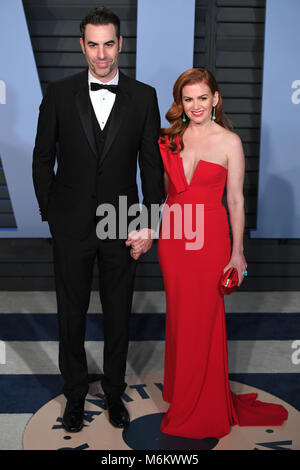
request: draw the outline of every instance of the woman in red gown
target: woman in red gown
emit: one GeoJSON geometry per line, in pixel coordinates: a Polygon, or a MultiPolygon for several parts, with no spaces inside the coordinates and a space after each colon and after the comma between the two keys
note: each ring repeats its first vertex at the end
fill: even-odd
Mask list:
{"type": "Polygon", "coordinates": [[[229,433],[231,425],[280,425],[287,417],[287,411],[280,405],[262,403],[256,400],[256,394],[234,395],[229,388],[224,300],[218,288],[220,277],[231,266],[237,268],[241,285],[247,265],[243,252],[244,212],[243,186],[245,162],[240,138],[230,130],[229,122],[222,110],[222,98],[217,84],[211,73],[203,69],[192,69],[183,73],[176,81],[173,92],[174,102],[166,116],[172,127],[163,130],[159,145],[165,169],[165,186],[168,197],[163,213],[158,244],[158,256],[163,276],[166,295],[166,324],[164,380],[163,399],[171,405],[162,420],[161,429],[164,433],[191,438],[221,437],[229,433]],[[227,183],[227,200],[233,239],[232,250],[226,208],[221,204],[225,183],[227,183]]]}

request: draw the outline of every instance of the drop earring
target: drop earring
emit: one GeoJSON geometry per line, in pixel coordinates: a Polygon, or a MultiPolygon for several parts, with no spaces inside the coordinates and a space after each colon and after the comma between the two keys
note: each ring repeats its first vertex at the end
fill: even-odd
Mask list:
{"type": "Polygon", "coordinates": [[[182,114],[182,122],[185,123],[186,121],[186,117],[184,111],[182,114]]]}
{"type": "Polygon", "coordinates": [[[216,121],[214,120],[216,120],[215,111],[215,107],[213,107],[212,120],[216,121]]]}

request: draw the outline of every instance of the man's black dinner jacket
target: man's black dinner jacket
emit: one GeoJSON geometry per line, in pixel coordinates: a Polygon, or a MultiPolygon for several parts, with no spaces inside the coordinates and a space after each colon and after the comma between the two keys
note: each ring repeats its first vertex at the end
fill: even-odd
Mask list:
{"type": "Polygon", "coordinates": [[[137,171],[137,154],[139,159],[144,204],[150,211],[150,204],[161,204],[163,197],[163,165],[159,151],[158,142],[160,122],[156,93],[154,88],[130,78],[119,72],[119,90],[105,130],[105,139],[100,154],[95,135],[92,106],[89,96],[88,81],[88,72],[86,70],[75,75],[50,83],[41,104],[35,146],[33,156],[33,179],[42,219],[48,222],[53,236],[82,239],[95,228],[96,218],[96,210],[99,204],[106,203],[114,205],[118,213],[119,201],[118,197],[122,195],[127,196],[127,205],[139,202],[136,179],[137,171]],[[55,161],[57,157],[57,168],[55,172],[55,161]]]}

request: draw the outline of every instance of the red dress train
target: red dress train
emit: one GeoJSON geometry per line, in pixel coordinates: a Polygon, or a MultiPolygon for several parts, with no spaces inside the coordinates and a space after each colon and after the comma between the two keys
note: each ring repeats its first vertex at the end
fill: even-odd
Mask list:
{"type": "Polygon", "coordinates": [[[164,144],[160,143],[160,148],[165,168],[169,178],[168,198],[163,214],[158,243],[158,257],[163,276],[166,295],[166,327],[163,399],[171,404],[160,425],[163,433],[192,438],[221,437],[229,433],[231,425],[281,425],[288,415],[286,409],[280,405],[258,402],[256,394],[235,395],[230,391],[229,384],[224,299],[218,289],[218,283],[224,268],[229,262],[231,251],[228,220],[226,210],[222,203],[222,198],[227,176],[227,169],[219,164],[200,160],[189,185],[186,179],[181,155],[172,153],[164,144]],[[193,241],[190,234],[197,229],[197,237],[193,241]]]}

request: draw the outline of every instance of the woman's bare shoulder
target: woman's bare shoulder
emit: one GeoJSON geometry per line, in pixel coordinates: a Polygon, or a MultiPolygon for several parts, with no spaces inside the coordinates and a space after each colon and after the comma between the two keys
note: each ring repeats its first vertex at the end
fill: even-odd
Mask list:
{"type": "Polygon", "coordinates": [[[220,136],[221,138],[226,140],[229,144],[233,145],[237,145],[241,144],[241,140],[239,136],[233,131],[229,129],[225,128],[220,125],[218,125],[218,127],[216,130],[216,134],[220,136]]]}
{"type": "Polygon", "coordinates": [[[230,130],[225,128],[221,128],[221,130],[218,130],[219,136],[223,146],[226,147],[227,151],[233,150],[232,151],[234,152],[241,151],[243,146],[242,147],[242,143],[241,139],[238,134],[230,130]]]}

